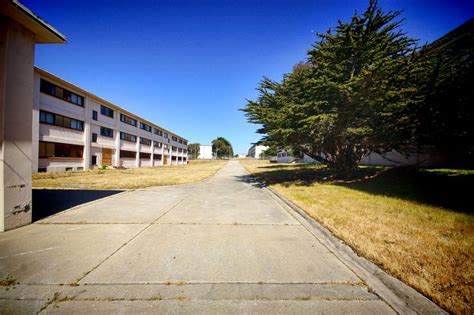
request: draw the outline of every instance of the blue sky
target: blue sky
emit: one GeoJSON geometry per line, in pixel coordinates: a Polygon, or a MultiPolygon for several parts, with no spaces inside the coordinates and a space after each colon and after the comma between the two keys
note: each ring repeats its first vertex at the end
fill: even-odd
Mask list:
{"type": "MultiPolygon", "coordinates": [[[[38,66],[172,131],[194,142],[206,144],[218,136],[226,137],[233,145],[235,153],[245,153],[251,143],[260,139],[260,135],[254,133],[257,126],[247,123],[243,113],[237,110],[246,104],[245,99],[254,99],[257,95],[255,89],[262,76],[278,79],[296,63],[305,58],[306,52],[315,40],[315,32],[324,32],[340,19],[345,20],[353,14],[354,10],[363,11],[368,1],[351,0],[304,1],[212,0],[125,1],[85,0],[21,0],[24,4],[67,36],[69,42],[64,45],[37,45],[35,62],[38,66]]],[[[424,42],[431,42],[474,16],[474,1],[439,1],[381,0],[380,5],[385,9],[401,9],[406,20],[404,28],[410,35],[424,42]]]]}

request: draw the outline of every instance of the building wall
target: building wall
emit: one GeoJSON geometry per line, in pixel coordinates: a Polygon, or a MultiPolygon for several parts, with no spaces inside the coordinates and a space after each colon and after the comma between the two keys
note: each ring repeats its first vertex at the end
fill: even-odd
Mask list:
{"type": "Polygon", "coordinates": [[[51,171],[80,170],[104,164],[108,150],[112,149],[111,162],[112,166],[131,168],[138,167],[161,166],[166,154],[168,164],[185,164],[187,159],[187,140],[124,110],[40,69],[36,68],[34,75],[35,87],[33,113],[33,141],[34,145],[33,152],[33,171],[51,171]],[[80,145],[84,147],[82,158],[39,158],[39,141],[80,145]],[[41,78],[84,98],[84,107],[80,106],[40,91],[41,78]],[[41,110],[82,121],[84,126],[82,131],[48,124],[40,123],[40,114],[41,110]],[[120,113],[137,120],[137,126],[133,126],[120,120],[120,113]],[[120,138],[120,131],[136,136],[136,142],[125,141],[120,138]],[[113,118],[101,113],[101,106],[105,106],[113,110],[113,118]],[[109,137],[101,134],[101,126],[113,130],[113,136],[109,137]],[[134,152],[134,157],[120,157],[120,150],[134,152]],[[140,121],[152,127],[151,132],[140,128],[140,121]],[[152,145],[139,143],[141,137],[152,141],[152,145]],[[140,158],[139,152],[150,153],[150,158],[140,158]],[[163,131],[163,136],[154,133],[153,127],[163,131]],[[93,111],[97,111],[97,120],[93,119],[93,111]],[[171,137],[177,137],[179,141],[174,141],[171,137]],[[93,134],[96,134],[96,139],[93,143],[93,134]],[[169,138],[164,137],[166,132],[169,138]],[[173,152],[172,147],[177,148],[173,152]],[[158,143],[162,144],[160,148],[158,143]]]}
{"type": "Polygon", "coordinates": [[[248,156],[251,157],[256,158],[260,158],[261,154],[266,150],[268,149],[268,146],[258,145],[254,144],[249,148],[248,152],[248,156]]]}
{"type": "Polygon", "coordinates": [[[382,155],[373,152],[368,155],[363,157],[359,163],[360,165],[383,166],[401,166],[418,165],[422,167],[434,167],[439,166],[444,164],[445,158],[439,154],[414,153],[406,155],[400,153],[394,150],[393,150],[382,155]]]}
{"type": "Polygon", "coordinates": [[[213,159],[212,149],[212,145],[201,145],[199,154],[198,159],[213,159]]]}
{"type": "Polygon", "coordinates": [[[33,34],[19,24],[0,15],[0,182],[0,231],[9,230],[27,224],[31,222],[31,192],[32,146],[31,142],[32,128],[32,120],[31,113],[33,94],[33,82],[32,73],[34,58],[34,48],[35,42],[33,34]]]}

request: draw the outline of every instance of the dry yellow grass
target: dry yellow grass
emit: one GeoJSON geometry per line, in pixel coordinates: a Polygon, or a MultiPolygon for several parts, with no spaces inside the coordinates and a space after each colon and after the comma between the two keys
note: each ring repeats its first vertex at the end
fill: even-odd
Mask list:
{"type": "MultiPolygon", "coordinates": [[[[326,180],[309,180],[323,170],[314,166],[271,165],[265,161],[245,160],[241,162],[248,171],[262,178],[274,189],[295,203],[361,254],[377,264],[390,273],[429,297],[440,306],[453,313],[472,314],[474,310],[474,217],[470,211],[457,211],[436,206],[420,201],[430,196],[421,195],[416,202],[407,189],[405,199],[402,193],[397,197],[377,192],[378,186],[373,189],[357,189],[369,187],[364,183],[355,185],[326,180]]],[[[394,182],[378,181],[375,185],[388,185],[385,189],[397,191],[404,188],[390,186],[394,182]]],[[[398,185],[411,185],[397,178],[398,185]]],[[[362,178],[361,182],[370,181],[362,178]]],[[[469,195],[464,199],[468,201],[469,195]]]]}
{"type": "Polygon", "coordinates": [[[156,186],[185,184],[203,180],[216,173],[227,162],[218,160],[216,161],[191,161],[186,165],[139,168],[121,170],[117,169],[110,169],[102,170],[98,169],[75,172],[33,173],[33,188],[64,188],[87,189],[135,189],[156,186]]]}

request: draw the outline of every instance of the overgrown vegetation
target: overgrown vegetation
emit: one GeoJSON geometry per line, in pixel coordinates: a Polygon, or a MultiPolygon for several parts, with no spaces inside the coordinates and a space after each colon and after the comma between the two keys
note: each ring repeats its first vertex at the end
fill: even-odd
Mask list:
{"type": "Polygon", "coordinates": [[[270,186],[305,210],[310,215],[324,225],[358,252],[380,266],[391,274],[412,286],[430,298],[442,307],[454,313],[472,313],[474,309],[474,290],[471,282],[474,277],[474,211],[470,193],[474,183],[474,175],[473,171],[455,170],[424,170],[377,167],[363,167],[351,173],[351,177],[343,180],[336,178],[331,170],[322,165],[305,164],[271,164],[267,161],[247,160],[240,161],[249,171],[265,181],[270,186]]]}
{"type": "Polygon", "coordinates": [[[216,173],[226,163],[223,161],[189,161],[188,165],[138,168],[121,170],[119,169],[97,169],[85,171],[73,172],[63,172],[37,173],[33,174],[33,188],[59,188],[92,189],[133,189],[157,186],[183,184],[201,181],[216,173]]]}

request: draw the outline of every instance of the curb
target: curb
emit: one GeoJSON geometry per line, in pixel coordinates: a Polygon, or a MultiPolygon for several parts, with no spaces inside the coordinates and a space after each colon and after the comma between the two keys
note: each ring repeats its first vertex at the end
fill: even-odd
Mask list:
{"type": "Polygon", "coordinates": [[[400,314],[449,314],[432,301],[408,285],[388,274],[375,264],[365,258],[360,256],[329,230],[307,214],[304,210],[273,189],[263,184],[264,191],[265,191],[297,220],[330,251],[344,264],[365,282],[371,290],[390,306],[393,310],[400,314]]]}

